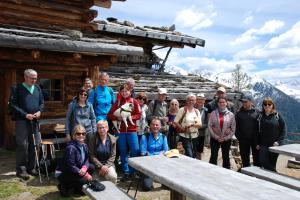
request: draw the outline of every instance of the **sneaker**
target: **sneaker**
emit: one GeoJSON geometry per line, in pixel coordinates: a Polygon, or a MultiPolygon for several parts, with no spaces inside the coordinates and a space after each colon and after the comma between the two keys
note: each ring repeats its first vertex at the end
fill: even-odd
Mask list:
{"type": "Polygon", "coordinates": [[[28,173],[29,174],[33,176],[38,176],[39,174],[37,170],[35,169],[31,169],[33,170],[29,170],[28,173]]]}
{"type": "Polygon", "coordinates": [[[18,177],[24,180],[28,180],[30,178],[29,174],[25,171],[19,171],[21,172],[17,172],[16,175],[18,177]]]}
{"type": "Polygon", "coordinates": [[[59,191],[61,196],[64,197],[70,197],[70,193],[68,189],[64,186],[62,184],[58,184],[57,187],[59,191]]]}

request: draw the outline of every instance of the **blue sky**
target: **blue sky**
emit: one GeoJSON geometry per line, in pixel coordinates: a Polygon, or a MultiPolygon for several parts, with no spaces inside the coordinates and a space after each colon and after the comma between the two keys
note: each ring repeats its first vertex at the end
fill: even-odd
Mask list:
{"type": "MultiPolygon", "coordinates": [[[[233,70],[236,64],[241,64],[244,70],[250,75],[254,77],[263,78],[273,83],[280,81],[300,80],[300,3],[296,0],[246,0],[242,1],[230,0],[153,0],[149,1],[145,0],[128,0],[125,2],[113,2],[111,9],[98,8],[98,18],[116,17],[121,21],[128,20],[139,26],[149,25],[154,26],[169,26],[175,23],[177,31],[206,40],[206,46],[194,48],[186,47],[183,49],[176,49],[172,51],[166,64],[168,67],[181,68],[189,72],[207,73],[211,72],[226,76],[233,70]]],[[[156,53],[161,56],[165,56],[165,51],[161,51],[156,53]]]]}

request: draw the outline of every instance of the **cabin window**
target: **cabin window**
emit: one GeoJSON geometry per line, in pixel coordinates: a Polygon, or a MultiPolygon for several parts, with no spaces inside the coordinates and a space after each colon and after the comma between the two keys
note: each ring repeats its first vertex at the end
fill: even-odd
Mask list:
{"type": "Polygon", "coordinates": [[[44,100],[47,101],[62,101],[62,80],[60,79],[50,79],[42,78],[40,79],[39,80],[39,84],[42,90],[44,96],[44,100]]]}

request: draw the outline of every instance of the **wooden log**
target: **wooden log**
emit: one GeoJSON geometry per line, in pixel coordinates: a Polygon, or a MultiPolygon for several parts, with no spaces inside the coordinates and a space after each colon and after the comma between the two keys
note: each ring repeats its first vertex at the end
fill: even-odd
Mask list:
{"type": "Polygon", "coordinates": [[[31,53],[32,58],[34,59],[38,59],[40,56],[40,51],[36,50],[32,50],[31,53]]]}
{"type": "Polygon", "coordinates": [[[107,8],[111,8],[111,4],[112,4],[111,0],[93,0],[93,4],[97,6],[107,8]]]}
{"type": "Polygon", "coordinates": [[[85,73],[88,71],[88,67],[76,66],[60,65],[43,64],[31,63],[20,63],[12,61],[4,61],[0,60],[0,68],[5,69],[10,69],[12,68],[25,70],[27,68],[32,68],[38,71],[42,70],[57,71],[64,70],[62,71],[69,72],[81,72],[85,73]]]}
{"type": "MultiPolygon", "coordinates": [[[[91,27],[93,29],[91,30],[96,30],[97,26],[92,23],[84,23],[80,21],[70,20],[52,16],[51,17],[44,15],[37,14],[25,12],[23,11],[15,11],[10,9],[6,9],[1,11],[2,16],[4,16],[11,19],[6,21],[12,21],[12,19],[18,20],[22,19],[20,20],[36,21],[42,23],[54,25],[63,27],[61,28],[62,30],[67,28],[63,28],[65,27],[75,27],[79,28],[83,30],[87,28],[87,27],[91,27]]],[[[17,22],[15,22],[13,23],[17,24],[17,22]]]]}
{"type": "Polygon", "coordinates": [[[108,55],[90,56],[83,55],[81,61],[77,61],[73,59],[72,53],[52,52],[41,51],[41,55],[40,57],[36,59],[32,58],[30,50],[25,50],[10,48],[0,48],[0,60],[23,62],[35,63],[36,65],[48,63],[47,64],[74,66],[92,66],[97,65],[107,67],[109,66],[111,56],[108,55]]]}
{"type": "MultiPolygon", "coordinates": [[[[11,9],[17,11],[15,12],[20,12],[20,11],[29,13],[33,13],[43,15],[51,16],[69,19],[72,20],[79,20],[77,21],[83,20],[82,13],[81,14],[77,13],[72,13],[64,11],[59,11],[52,9],[43,9],[41,12],[41,8],[37,7],[29,6],[21,4],[17,4],[4,2],[0,2],[0,6],[1,10],[7,9],[11,9]]],[[[85,12],[87,12],[86,10],[85,12]]],[[[92,13],[94,13],[93,11],[92,13]]]]}
{"type": "Polygon", "coordinates": [[[75,13],[80,14],[84,13],[85,10],[86,12],[86,9],[83,9],[83,8],[70,5],[66,5],[57,3],[51,1],[43,0],[35,1],[37,0],[3,0],[1,1],[16,3],[16,4],[25,5],[36,7],[43,9],[51,9],[63,11],[70,13],[75,13]]]}

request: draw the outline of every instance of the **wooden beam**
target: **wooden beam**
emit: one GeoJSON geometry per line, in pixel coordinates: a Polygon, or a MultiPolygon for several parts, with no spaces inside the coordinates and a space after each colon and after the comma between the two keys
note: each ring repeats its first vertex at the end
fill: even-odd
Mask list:
{"type": "Polygon", "coordinates": [[[111,8],[111,4],[112,4],[111,0],[93,0],[93,3],[97,6],[105,8],[111,8]]]}
{"type": "Polygon", "coordinates": [[[45,9],[51,9],[74,13],[80,14],[87,10],[82,8],[70,5],[66,5],[60,4],[56,2],[45,0],[38,0],[40,1],[34,0],[0,0],[6,2],[10,2],[21,5],[26,5],[30,6],[37,7],[44,10],[45,9]]]}
{"type": "Polygon", "coordinates": [[[87,69],[89,69],[88,72],[88,76],[92,81],[94,85],[94,86],[98,85],[99,75],[100,70],[100,66],[91,66],[87,69]]]}
{"type": "MultiPolygon", "coordinates": [[[[4,118],[4,144],[5,148],[10,149],[16,148],[15,147],[15,141],[13,136],[15,135],[15,123],[11,120],[9,115],[8,114],[7,109],[5,109],[4,118]]],[[[11,86],[16,84],[16,70],[14,69],[8,69],[10,70],[5,70],[5,74],[3,78],[5,79],[4,83],[5,85],[4,98],[4,102],[8,102],[8,101],[10,94],[10,90],[11,86]]]]}
{"type": "Polygon", "coordinates": [[[92,65],[108,66],[110,63],[111,56],[104,55],[94,56],[89,56],[83,55],[80,61],[75,60],[72,53],[53,52],[41,51],[40,56],[40,57],[36,59],[32,58],[31,54],[31,50],[27,50],[10,48],[2,48],[4,47],[0,48],[0,60],[8,61],[23,62],[29,63],[44,64],[64,65],[67,66],[94,66],[92,65]]]}
{"type": "Polygon", "coordinates": [[[35,21],[41,23],[52,25],[61,26],[61,30],[66,29],[65,27],[73,27],[78,28],[83,30],[90,27],[92,30],[96,30],[97,26],[95,24],[91,23],[84,23],[80,21],[70,20],[52,16],[51,17],[44,15],[39,14],[29,13],[22,11],[16,11],[9,9],[5,9],[1,11],[1,15],[5,18],[0,21],[5,24],[5,23],[17,25],[19,20],[31,21],[35,21]]]}

